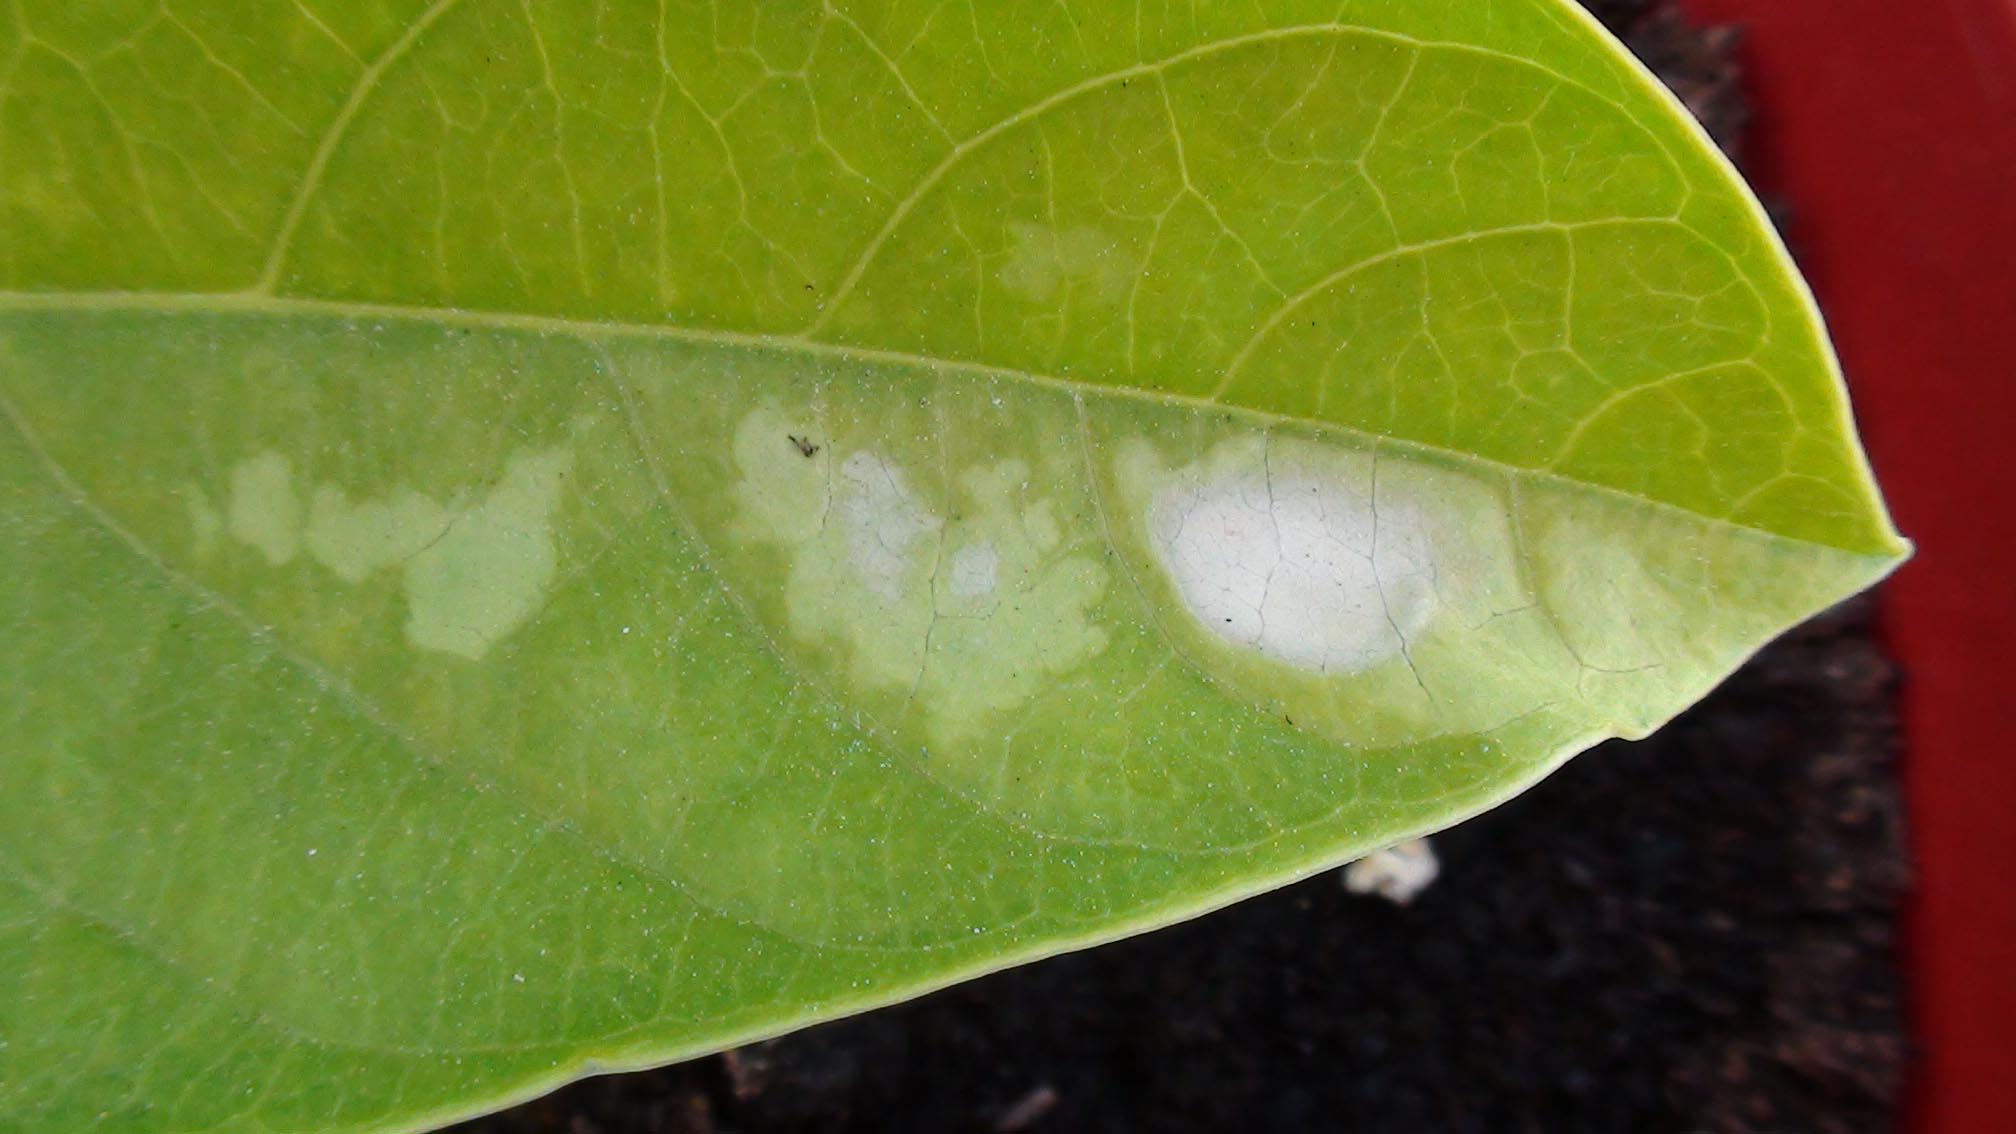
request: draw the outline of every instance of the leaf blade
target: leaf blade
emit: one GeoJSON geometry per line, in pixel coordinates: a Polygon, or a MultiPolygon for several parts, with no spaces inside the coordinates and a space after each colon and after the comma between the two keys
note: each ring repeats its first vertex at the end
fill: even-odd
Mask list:
{"type": "MultiPolygon", "coordinates": [[[[1879,578],[1897,555],[1806,300],[1738,186],[1630,69],[1549,4],[1500,6],[1494,27],[1408,6],[1360,9],[1410,39],[1471,34],[1553,70],[1583,66],[1592,99],[1630,100],[1716,191],[1691,206],[1769,286],[1758,303],[1793,323],[1770,357],[1669,358],[1649,420],[1628,384],[1536,432],[1551,448],[1497,435],[1491,399],[1385,420],[1376,389],[1346,383],[1336,403],[1289,373],[1320,345],[1275,344],[1277,378],[1190,389],[1181,371],[1264,341],[1268,318],[1206,304],[1217,346],[1180,355],[1095,317],[1127,296],[1108,242],[1070,218],[973,197],[1000,235],[978,278],[1026,312],[1006,347],[961,320],[905,322],[952,292],[903,215],[872,208],[952,184],[965,166],[928,157],[934,135],[1012,140],[1017,106],[1067,109],[1130,82],[1116,112],[1139,127],[1065,134],[1136,140],[1194,183],[1165,226],[1207,280],[1338,275],[1225,198],[1242,145],[1212,143],[1205,116],[1226,75],[1186,90],[1173,68],[1100,61],[1131,37],[1092,37],[1077,63],[1029,67],[950,36],[929,49],[982,61],[984,95],[932,94],[880,37],[900,13],[726,29],[743,61],[686,67],[695,45],[660,23],[656,44],[617,52],[577,27],[441,4],[378,28],[350,83],[321,83],[334,119],[269,250],[226,240],[123,263],[98,236],[27,241],[0,304],[0,392],[9,418],[5,623],[39,650],[0,683],[10,722],[7,957],[51,989],[4,1006],[34,1032],[77,1013],[68,906],[190,969],[185,1003],[133,992],[134,1020],[101,1033],[98,1061],[65,1076],[67,1023],[0,1110],[52,1120],[123,1093],[134,1124],[402,1127],[596,1068],[659,1062],[1190,914],[1497,802],[1596,738],[1654,728],[1789,620],[1879,578]],[[748,53],[818,61],[816,80],[880,93],[917,132],[884,154],[857,121],[803,170],[716,122],[714,143],[790,183],[747,216],[853,181],[853,226],[805,221],[807,255],[774,255],[732,219],[735,184],[662,192],[669,140],[581,110],[708,105],[750,74],[748,53]],[[1251,513],[1364,545],[1370,573],[1316,557],[1368,607],[1288,604],[1336,631],[1315,645],[1277,625],[1208,626],[1191,542],[1165,524],[1171,499],[1230,524],[1251,513]],[[517,93],[524,137],[485,156],[523,163],[524,192],[484,191],[494,224],[414,207],[411,189],[455,164],[399,116],[440,98],[443,124],[517,93]],[[1651,433],[1654,451],[1763,453],[1653,483],[1588,432],[1651,433]],[[1707,394],[1747,389],[1747,429],[1672,431],[1707,394]],[[487,82],[442,95],[426,77],[508,45],[517,55],[487,82]],[[669,277],[673,207],[724,256],[669,277]],[[1788,463],[1832,494],[1815,510],[1754,494],[1788,463]],[[1804,429],[1808,451],[1775,464],[1765,442],[1804,429]],[[280,295],[179,290],[265,277],[280,295]],[[704,269],[721,296],[678,295],[704,269]],[[857,296],[898,295],[864,323],[857,296]]],[[[1381,264],[1422,263],[1422,298],[1582,299],[1569,284],[1521,285],[1547,249],[1481,260],[1490,225],[1572,246],[1576,229],[1445,213],[1452,259],[1395,244],[1381,264]]],[[[1156,58],[1225,55],[1293,39],[1288,21],[1178,34],[1156,58]]],[[[789,132],[820,99],[779,89],[755,105],[789,132]]],[[[1729,274],[1642,287],[1626,296],[1715,298],[1729,274]]],[[[1641,305],[1601,294],[1546,335],[1641,305]]],[[[159,968],[106,960],[107,980],[138,991],[159,968]]],[[[1593,258],[1653,271],[1675,259],[1626,247],[1593,258]]],[[[10,180],[14,217],[45,215],[47,199],[10,180]]],[[[126,218],[152,232],[140,191],[98,212],[126,218]]],[[[1143,301],[1173,320],[1195,292],[1143,301]]]]}

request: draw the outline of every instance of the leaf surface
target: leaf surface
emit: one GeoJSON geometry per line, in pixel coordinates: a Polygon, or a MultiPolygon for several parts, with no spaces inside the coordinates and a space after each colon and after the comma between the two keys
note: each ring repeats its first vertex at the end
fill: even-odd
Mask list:
{"type": "Polygon", "coordinates": [[[1881,578],[1904,554],[1863,464],[1817,315],[1755,204],[1672,101],[1578,12],[1557,1],[1220,6],[837,4],[26,4],[0,9],[0,958],[0,1130],[408,1130],[489,1108],[591,1070],[662,1063],[1190,915],[1492,806],[1597,739],[1654,729],[1786,625],[1881,578]]]}

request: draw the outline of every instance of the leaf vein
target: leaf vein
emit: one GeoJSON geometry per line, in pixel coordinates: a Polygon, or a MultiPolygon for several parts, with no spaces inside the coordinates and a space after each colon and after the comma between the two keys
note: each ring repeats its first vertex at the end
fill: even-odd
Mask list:
{"type": "Polygon", "coordinates": [[[382,53],[364,68],[342,107],[323,134],[289,200],[264,265],[250,291],[273,295],[309,205],[320,189],[334,153],[372,94],[377,90],[386,72],[413,49],[418,40],[456,4],[457,0],[437,0],[382,53]]]}

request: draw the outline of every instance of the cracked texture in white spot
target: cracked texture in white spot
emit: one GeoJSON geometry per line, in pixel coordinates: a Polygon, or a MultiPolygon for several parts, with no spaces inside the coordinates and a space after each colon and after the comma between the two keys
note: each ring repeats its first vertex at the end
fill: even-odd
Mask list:
{"type": "Polygon", "coordinates": [[[944,521],[930,512],[910,488],[900,469],[876,453],[862,451],[851,454],[839,469],[843,485],[834,505],[845,534],[849,560],[866,588],[886,602],[894,604],[905,597],[907,577],[912,567],[911,548],[916,541],[941,529],[944,521]]]}
{"type": "Polygon", "coordinates": [[[1436,606],[1429,526],[1417,505],[1384,492],[1374,505],[1371,487],[1300,470],[1278,477],[1243,470],[1170,485],[1154,495],[1149,514],[1151,544],[1190,612],[1215,635],[1287,664],[1328,674],[1357,672],[1404,654],[1407,642],[1436,606]]]}

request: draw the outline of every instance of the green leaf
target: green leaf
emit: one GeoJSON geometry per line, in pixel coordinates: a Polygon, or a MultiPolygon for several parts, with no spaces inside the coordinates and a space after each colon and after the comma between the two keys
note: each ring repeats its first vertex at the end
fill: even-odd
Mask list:
{"type": "Polygon", "coordinates": [[[678,1059],[1190,915],[1492,806],[1597,739],[1656,728],[1781,628],[1883,576],[1904,554],[1866,472],[1814,308],[1751,198],[1672,101],[1577,11],[1556,0],[1216,5],[841,3],[20,3],[0,17],[0,973],[0,1130],[406,1130],[492,1107],[587,1072],[678,1059]]]}

